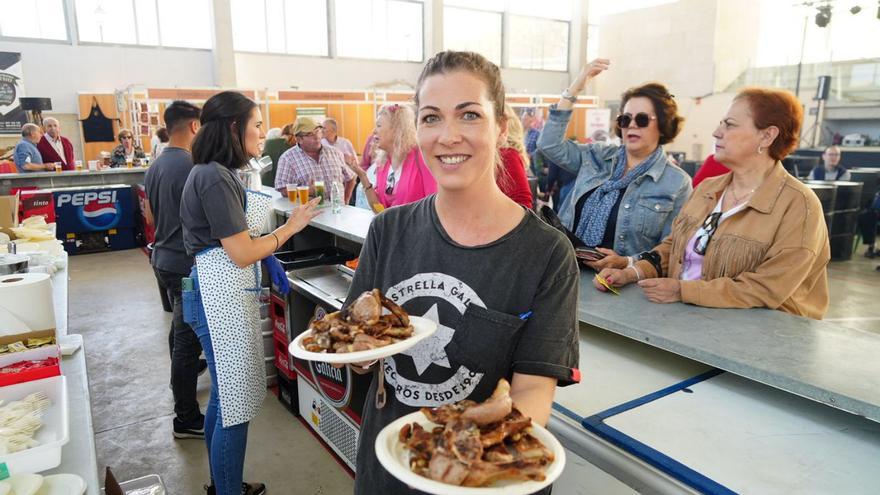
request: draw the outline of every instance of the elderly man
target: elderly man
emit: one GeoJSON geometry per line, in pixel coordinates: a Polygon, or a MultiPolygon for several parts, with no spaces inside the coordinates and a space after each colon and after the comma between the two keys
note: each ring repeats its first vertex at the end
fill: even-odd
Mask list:
{"type": "Polygon", "coordinates": [[[823,161],[823,165],[818,166],[811,171],[809,177],[810,180],[847,181],[851,180],[851,173],[844,167],[840,166],[841,156],[841,151],[838,146],[833,145],[826,148],[822,156],[823,161]]]}
{"type": "Polygon", "coordinates": [[[42,137],[42,131],[38,125],[31,123],[23,124],[21,131],[22,139],[15,147],[14,152],[14,162],[19,172],[34,172],[39,171],[54,170],[54,164],[50,162],[44,165],[42,157],[37,147],[42,137]]]}
{"type": "Polygon", "coordinates": [[[48,163],[61,162],[63,170],[75,170],[75,165],[74,152],[72,143],[65,137],[61,136],[61,128],[58,120],[52,117],[44,119],[45,134],[39,142],[37,147],[44,161],[48,163]]]}
{"type": "Polygon", "coordinates": [[[323,124],[323,135],[322,144],[325,146],[332,146],[342,152],[346,163],[353,165],[357,163],[357,156],[352,142],[346,138],[338,135],[338,125],[336,120],[332,118],[326,118],[323,124]]]}
{"type": "Polygon", "coordinates": [[[355,175],[345,163],[345,159],[342,152],[331,146],[322,146],[322,127],[309,117],[298,117],[294,124],[292,132],[296,140],[296,145],[282,154],[279,160],[274,187],[285,195],[288,184],[307,185],[311,187],[316,180],[324,181],[326,190],[330,191],[330,184],[335,181],[344,183],[344,203],[348,204],[354,185],[355,175]]]}

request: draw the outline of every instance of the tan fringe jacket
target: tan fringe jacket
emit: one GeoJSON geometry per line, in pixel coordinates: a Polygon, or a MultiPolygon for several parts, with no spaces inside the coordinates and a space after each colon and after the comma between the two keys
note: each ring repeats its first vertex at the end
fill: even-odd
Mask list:
{"type": "MultiPolygon", "coordinates": [[[[704,259],[701,280],[680,282],[682,302],[708,307],[727,308],[765,307],[820,320],[826,312],[829,302],[826,268],[830,258],[829,240],[822,207],[815,193],[785,171],[778,161],[770,174],[748,202],[746,208],[721,223],[710,242],[704,259]]],[[[732,173],[703,181],[694,192],[673,223],[671,234],[653,250],[661,255],[662,276],[679,279],[687,243],[714,208],[732,177],[732,173]]],[[[636,265],[647,278],[660,276],[648,261],[642,260],[636,265]]]]}

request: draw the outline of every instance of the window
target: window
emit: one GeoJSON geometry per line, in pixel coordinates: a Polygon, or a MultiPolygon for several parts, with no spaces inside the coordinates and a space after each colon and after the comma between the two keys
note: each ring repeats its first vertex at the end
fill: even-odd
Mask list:
{"type": "Polygon", "coordinates": [[[443,30],[444,48],[451,50],[473,51],[481,54],[496,65],[501,65],[502,51],[502,33],[503,13],[493,12],[452,7],[444,7],[443,30]]]}
{"type": "Polygon", "coordinates": [[[17,0],[0,2],[0,35],[7,37],[13,37],[58,40],[68,40],[66,21],[63,0],[17,0]]]}
{"type": "Polygon", "coordinates": [[[760,23],[757,35],[759,40],[754,66],[763,67],[798,64],[801,54],[801,43],[804,42],[803,63],[816,63],[863,59],[880,57],[880,22],[875,15],[879,12],[873,8],[863,8],[858,14],[850,14],[850,4],[832,3],[831,19],[825,27],[819,27],[815,22],[817,8],[806,8],[802,5],[794,3],[763,2],[760,6],[760,23]],[[806,20],[806,35],[804,38],[804,24],[806,20]],[[783,18],[787,22],[778,22],[783,18]]]}
{"type": "Polygon", "coordinates": [[[233,46],[236,51],[297,54],[324,56],[329,55],[327,27],[327,0],[232,0],[231,4],[233,31],[233,46]]]}
{"type": "Polygon", "coordinates": [[[213,45],[213,28],[214,24],[210,0],[156,0],[161,38],[161,45],[168,47],[177,47],[211,49],[213,45]]]}
{"type": "Polygon", "coordinates": [[[210,0],[133,0],[129,1],[109,0],[75,0],[76,16],[80,41],[102,43],[134,44],[139,45],[210,49],[212,45],[212,34],[213,18],[211,14],[210,0]]]}
{"type": "Polygon", "coordinates": [[[133,3],[123,1],[75,0],[76,15],[80,41],[106,43],[137,44],[137,32],[135,27],[133,3]]]}
{"type": "Polygon", "coordinates": [[[542,0],[537,2],[533,0],[445,0],[444,5],[444,49],[477,51],[497,65],[514,68],[544,70],[567,70],[570,23],[573,11],[573,0],[542,0]]]}
{"type": "Polygon", "coordinates": [[[545,70],[566,71],[568,67],[569,22],[514,15],[510,15],[509,56],[509,66],[515,68],[545,70]]]}
{"type": "Polygon", "coordinates": [[[532,0],[509,0],[508,10],[511,14],[534,17],[570,21],[572,20],[573,7],[572,0],[547,0],[539,2],[532,0]]]}
{"type": "Polygon", "coordinates": [[[408,61],[419,62],[423,60],[423,6],[421,2],[397,0],[335,0],[335,30],[337,55],[343,57],[408,61]]]}

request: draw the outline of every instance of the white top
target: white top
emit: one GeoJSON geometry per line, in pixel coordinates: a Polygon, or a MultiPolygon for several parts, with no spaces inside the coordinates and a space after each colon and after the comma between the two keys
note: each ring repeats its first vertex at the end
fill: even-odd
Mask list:
{"type": "MultiPolygon", "coordinates": [[[[707,231],[704,227],[704,222],[687,244],[687,248],[685,252],[683,265],[680,279],[685,281],[692,280],[700,280],[702,275],[702,264],[704,256],[696,252],[696,244],[701,236],[705,235],[707,231]]],[[[716,233],[722,222],[731,216],[742,210],[746,207],[747,202],[735,206],[722,214],[715,229],[716,233]]],[[[721,212],[725,191],[722,195],[711,214],[721,212]]]]}
{"type": "Polygon", "coordinates": [[[54,139],[50,136],[47,135],[47,140],[60,157],[62,162],[66,164],[66,159],[65,155],[62,141],[60,137],[58,139],[54,139]]]}

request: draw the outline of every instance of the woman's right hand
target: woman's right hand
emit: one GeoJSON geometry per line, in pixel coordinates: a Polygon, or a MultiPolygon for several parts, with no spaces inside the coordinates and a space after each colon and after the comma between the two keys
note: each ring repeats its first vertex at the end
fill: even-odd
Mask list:
{"type": "Polygon", "coordinates": [[[321,198],[314,198],[304,205],[297,207],[291,211],[290,216],[284,226],[290,230],[290,234],[293,235],[304,229],[313,218],[320,214],[316,207],[320,201],[321,198]]]}
{"type": "MultiPolygon", "coordinates": [[[[637,277],[634,270],[626,268],[622,269],[614,268],[607,268],[602,270],[599,274],[608,284],[616,288],[620,288],[636,281],[637,277]]],[[[604,292],[608,290],[594,278],[593,283],[594,287],[600,291],[604,292]]]]}
{"type": "Polygon", "coordinates": [[[586,84],[587,80],[591,79],[609,68],[611,60],[602,58],[597,58],[584,65],[576,79],[569,87],[569,93],[576,94],[583,90],[586,84]]]}
{"type": "Polygon", "coordinates": [[[361,168],[359,163],[355,160],[350,161],[346,160],[345,163],[352,172],[355,173],[359,180],[363,183],[367,180],[367,175],[365,170],[361,168]]]}

